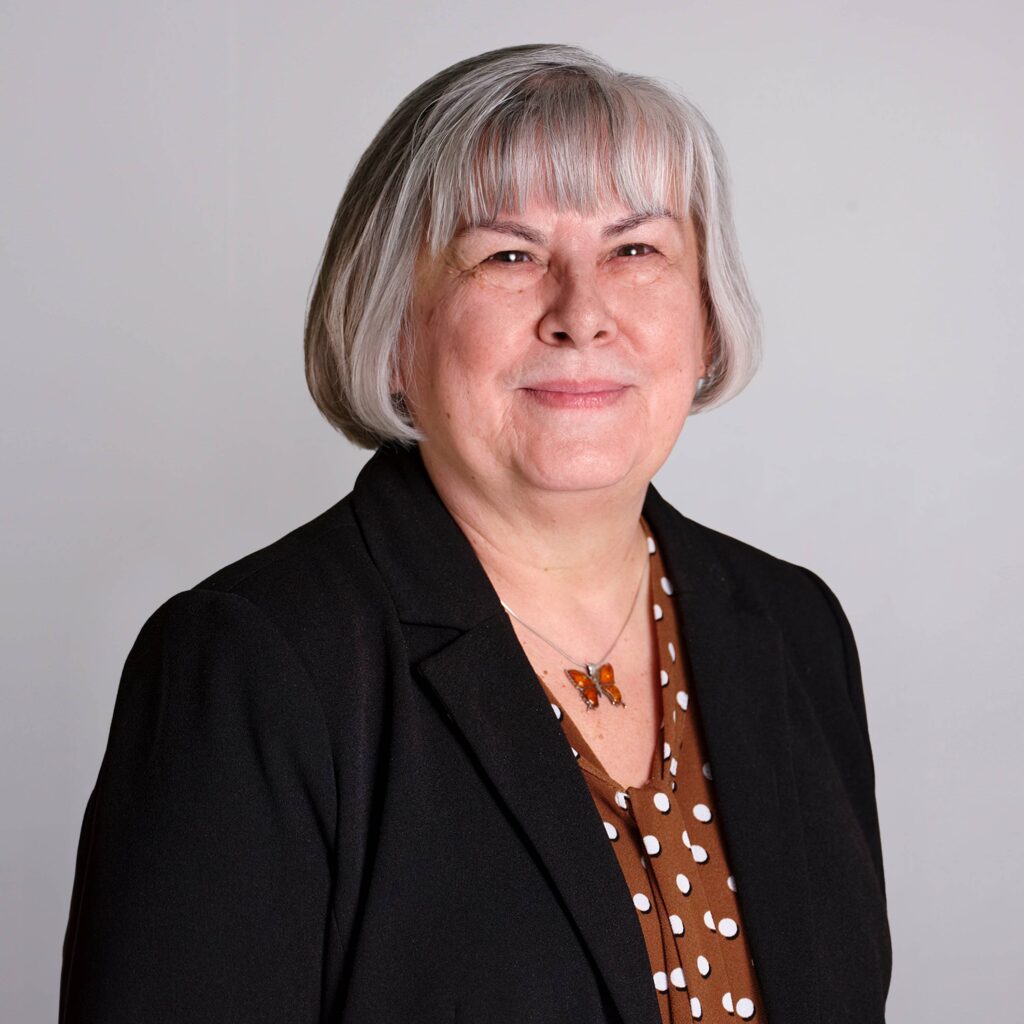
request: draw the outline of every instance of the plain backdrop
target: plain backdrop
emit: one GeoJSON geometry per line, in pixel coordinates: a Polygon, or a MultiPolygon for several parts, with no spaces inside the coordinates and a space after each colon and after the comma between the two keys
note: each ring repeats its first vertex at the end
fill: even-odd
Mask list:
{"type": "Polygon", "coordinates": [[[310,281],[347,174],[387,115],[412,87],[451,62],[496,46],[539,41],[583,44],[621,68],[679,84],[716,125],[731,161],[739,236],[766,323],[764,368],[746,391],[723,409],[692,418],[655,484],[684,514],[818,572],[840,596],[858,638],[874,751],[894,950],[889,1021],[1010,1021],[1024,1012],[1021,949],[1021,594],[1022,152],[1021,5],[995,2],[709,3],[538,2],[445,4],[268,2],[7,3],[2,24],[2,263],[3,703],[0,725],[1,1020],[20,1023],[55,1019],[62,942],[82,814],[100,762],[122,663],[145,618],[170,595],[312,517],[344,495],[366,457],[322,421],[304,388],[300,333],[310,281]]]}

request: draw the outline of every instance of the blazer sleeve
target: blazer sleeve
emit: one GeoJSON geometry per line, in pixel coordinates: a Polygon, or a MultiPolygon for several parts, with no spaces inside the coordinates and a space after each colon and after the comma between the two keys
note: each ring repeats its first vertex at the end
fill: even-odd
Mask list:
{"type": "Polygon", "coordinates": [[[882,894],[885,899],[885,878],[875,791],[875,773],[859,657],[852,629],[838,598],[825,582],[811,570],[801,567],[817,586],[830,610],[837,629],[845,663],[848,699],[863,742],[862,758],[863,770],[853,793],[857,813],[869,845],[882,894]]]}
{"type": "Polygon", "coordinates": [[[336,787],[327,729],[319,699],[298,656],[257,605],[235,593],[195,589],[172,597],[147,620],[128,656],[120,682],[105,755],[85,812],[63,955],[59,1018],[62,1024],[244,1021],[307,1024],[319,1020],[325,932],[330,926],[331,847],[335,828],[336,787]]]}

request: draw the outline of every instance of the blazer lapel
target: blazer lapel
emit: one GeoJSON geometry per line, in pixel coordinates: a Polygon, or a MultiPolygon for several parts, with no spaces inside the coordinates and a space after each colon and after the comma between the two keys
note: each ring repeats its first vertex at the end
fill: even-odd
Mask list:
{"type": "Polygon", "coordinates": [[[471,546],[437,495],[416,449],[404,450],[383,446],[355,481],[354,508],[372,557],[382,573],[411,642],[414,676],[433,692],[473,752],[483,774],[537,856],[625,1024],[660,1024],[661,1019],[644,939],[627,886],[582,775],[502,606],[471,546]],[[436,650],[422,650],[423,635],[444,637],[436,650]],[[425,625],[449,629],[416,629],[425,625]]]}
{"type": "Polygon", "coordinates": [[[629,892],[588,789],[558,722],[503,611],[467,632],[438,653],[420,662],[417,668],[449,712],[508,812],[518,823],[543,866],[626,1024],[659,1024],[661,1018],[644,939],[629,892]]]}
{"type": "Polygon", "coordinates": [[[705,531],[669,505],[651,485],[643,510],[672,578],[683,647],[689,658],[721,820],[742,913],[769,1020],[812,1023],[820,1020],[811,934],[808,867],[802,842],[803,826],[791,763],[791,735],[787,717],[789,669],[781,633],[769,613],[724,566],[707,541],[705,531]]]}

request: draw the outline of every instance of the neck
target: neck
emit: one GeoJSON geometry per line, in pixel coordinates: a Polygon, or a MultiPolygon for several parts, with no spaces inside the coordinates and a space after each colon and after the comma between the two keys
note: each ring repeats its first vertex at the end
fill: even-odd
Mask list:
{"type": "Polygon", "coordinates": [[[564,636],[568,630],[584,636],[586,649],[599,646],[622,625],[647,562],[647,546],[640,520],[648,481],[589,491],[549,491],[513,485],[498,488],[490,481],[485,485],[436,456],[428,443],[420,443],[424,464],[444,504],[468,539],[500,598],[526,622],[564,636]]]}

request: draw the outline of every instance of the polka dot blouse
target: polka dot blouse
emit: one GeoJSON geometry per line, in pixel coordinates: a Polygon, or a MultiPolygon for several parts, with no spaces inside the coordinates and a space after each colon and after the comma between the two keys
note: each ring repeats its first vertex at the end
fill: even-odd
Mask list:
{"type": "MultiPolygon", "coordinates": [[[[673,589],[648,526],[642,520],[651,557],[650,608],[656,629],[663,703],[660,770],[641,787],[620,786],[603,768],[579,731],[539,676],[586,780],[628,886],[642,928],[664,1024],[684,1022],[766,1021],[737,898],[738,884],[730,869],[716,811],[712,768],[706,756],[695,694],[687,674],[671,595],[673,589]]],[[[622,698],[628,703],[628,688],[622,698]]]]}

